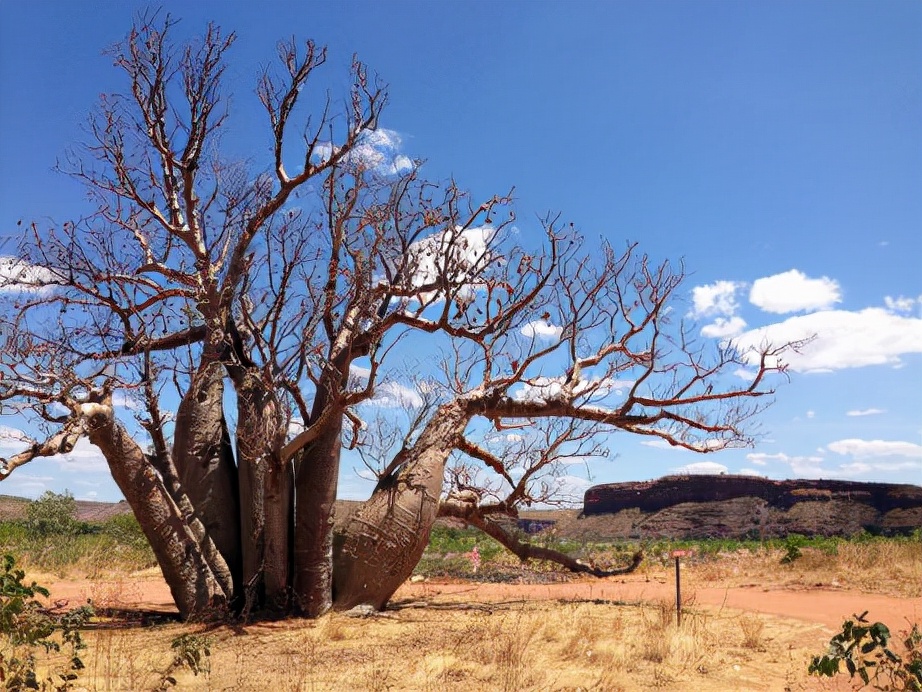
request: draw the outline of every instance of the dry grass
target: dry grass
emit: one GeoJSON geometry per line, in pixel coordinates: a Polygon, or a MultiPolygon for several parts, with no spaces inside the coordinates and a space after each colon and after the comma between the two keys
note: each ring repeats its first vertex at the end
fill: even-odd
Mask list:
{"type": "MultiPolygon", "coordinates": [[[[240,628],[220,627],[209,630],[211,672],[206,678],[185,670],[174,673],[179,689],[292,691],[299,690],[439,690],[635,690],[660,689],[731,690],[805,689],[814,684],[805,674],[812,648],[803,646],[805,633],[809,641],[816,628],[792,623],[763,623],[757,630],[758,647],[731,631],[745,627],[740,615],[689,609],[678,626],[670,603],[629,606],[598,603],[536,602],[473,610],[458,606],[408,608],[385,616],[357,620],[336,613],[314,621],[263,623],[240,628]]],[[[130,627],[101,628],[87,633],[88,652],[79,684],[89,690],[156,690],[172,660],[170,641],[183,632],[203,632],[201,626],[170,624],[152,628],[130,627]]]]}
{"type": "MultiPolygon", "coordinates": [[[[595,690],[599,691],[670,690],[789,690],[836,689],[805,674],[811,656],[821,652],[831,633],[820,625],[694,603],[696,587],[753,584],[780,586],[825,585],[910,598],[922,592],[922,545],[905,542],[841,543],[835,555],[809,548],[792,565],[779,565],[782,550],[734,553],[692,562],[683,573],[683,619],[677,623],[673,603],[666,601],[621,605],[605,601],[577,602],[540,601],[493,604],[474,609],[433,589],[424,595],[429,605],[388,612],[384,615],[360,620],[335,613],[313,621],[299,620],[203,630],[201,626],[172,624],[148,627],[106,622],[84,634],[88,647],[78,685],[88,690],[156,690],[168,671],[176,677],[179,689],[287,692],[299,690],[415,690],[446,692],[457,690],[595,690]],[[195,676],[188,670],[172,671],[171,643],[180,633],[205,633],[211,640],[211,674],[195,676]]],[[[143,588],[127,573],[98,580],[86,592],[98,607],[122,608],[140,601],[143,588]]],[[[671,581],[671,570],[647,565],[647,577],[655,583],[671,581]]]]}
{"type": "Polygon", "coordinates": [[[769,574],[772,582],[782,586],[825,586],[905,598],[922,598],[922,541],[903,540],[897,541],[877,540],[865,542],[839,542],[834,553],[812,548],[803,548],[801,556],[788,565],[779,565],[785,551],[777,549],[764,549],[721,554],[716,558],[704,559],[695,565],[696,572],[702,579],[728,586],[736,586],[748,583],[762,583],[769,574]]]}

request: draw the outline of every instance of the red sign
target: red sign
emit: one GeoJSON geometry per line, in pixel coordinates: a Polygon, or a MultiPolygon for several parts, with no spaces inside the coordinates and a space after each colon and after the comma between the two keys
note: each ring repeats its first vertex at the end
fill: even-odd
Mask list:
{"type": "Polygon", "coordinates": [[[693,555],[694,551],[692,550],[676,550],[672,551],[672,558],[689,557],[693,555]]]}

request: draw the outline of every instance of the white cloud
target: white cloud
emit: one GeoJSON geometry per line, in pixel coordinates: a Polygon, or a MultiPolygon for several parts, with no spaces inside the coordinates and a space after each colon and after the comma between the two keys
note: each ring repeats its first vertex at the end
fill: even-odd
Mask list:
{"type": "Polygon", "coordinates": [[[385,382],[375,387],[375,395],[369,402],[385,408],[409,407],[416,408],[422,406],[424,402],[422,398],[417,390],[395,382],[385,382]]]}
{"type": "Polygon", "coordinates": [[[651,447],[651,448],[678,451],[687,451],[685,448],[670,444],[664,439],[656,438],[654,439],[644,440],[640,441],[640,445],[651,447]]]}
{"type": "Polygon", "coordinates": [[[728,316],[734,315],[738,309],[738,304],[736,300],[736,291],[744,285],[735,282],[723,280],[707,285],[697,286],[692,289],[693,308],[691,314],[697,318],[719,315],[728,316]]]}
{"type": "Polygon", "coordinates": [[[31,444],[32,440],[25,432],[19,429],[0,424],[0,446],[4,447],[22,444],[31,444]]]}
{"type": "Polygon", "coordinates": [[[846,412],[846,416],[853,417],[859,417],[882,414],[886,412],[885,410],[874,408],[870,408],[862,410],[851,410],[846,412]]]}
{"type": "Polygon", "coordinates": [[[530,322],[523,326],[520,331],[524,336],[531,338],[538,338],[555,339],[559,338],[562,332],[562,327],[550,324],[548,321],[542,319],[530,322]]]}
{"type": "Polygon", "coordinates": [[[815,411],[811,410],[806,411],[806,417],[807,419],[811,419],[815,418],[815,411]]]}
{"type": "MultiPolygon", "coordinates": [[[[348,162],[355,163],[382,175],[392,175],[401,173],[411,170],[415,164],[408,156],[398,153],[402,145],[402,139],[396,131],[383,128],[373,130],[366,130],[362,132],[356,145],[345,159],[348,162]]],[[[314,156],[322,161],[327,161],[338,148],[329,143],[321,143],[314,149],[314,156]]]]}
{"type": "MultiPolygon", "coordinates": [[[[564,377],[549,377],[541,376],[522,383],[522,386],[513,392],[514,399],[521,401],[530,401],[551,400],[557,398],[561,395],[565,381],[564,377]]],[[[575,396],[587,394],[592,397],[603,397],[613,393],[619,396],[624,390],[633,386],[636,382],[629,380],[620,380],[608,378],[594,378],[578,382],[574,389],[575,396]]]]}
{"type": "Polygon", "coordinates": [[[41,292],[47,290],[49,284],[56,284],[61,282],[54,273],[48,269],[11,256],[0,256],[0,292],[41,292]]]}
{"type": "Polygon", "coordinates": [[[741,468],[738,472],[739,475],[744,475],[762,477],[766,477],[765,473],[755,469],[745,468],[741,468]]]}
{"type": "Polygon", "coordinates": [[[893,298],[890,296],[886,296],[884,300],[886,308],[892,312],[907,313],[911,312],[917,303],[922,304],[922,295],[917,299],[900,296],[897,298],[893,298]]]}
{"type": "Polygon", "coordinates": [[[136,391],[116,390],[113,394],[112,400],[113,406],[124,408],[134,411],[143,409],[144,403],[142,398],[136,391]]]}
{"type": "Polygon", "coordinates": [[[829,444],[826,448],[841,455],[849,455],[853,457],[852,461],[841,464],[827,465],[828,459],[821,454],[826,450],[820,449],[821,455],[813,456],[792,456],[782,453],[773,454],[753,453],[747,455],[747,460],[756,465],[763,465],[768,461],[776,461],[788,465],[794,478],[839,478],[879,480],[881,474],[922,470],[922,446],[906,442],[894,442],[851,440],[843,440],[829,444]],[[880,462],[879,457],[891,457],[880,462]]]}
{"type": "Polygon", "coordinates": [[[904,441],[864,440],[852,438],[836,441],[827,445],[827,449],[838,454],[849,456],[861,459],[866,458],[874,458],[886,456],[896,456],[910,458],[922,458],[922,445],[904,441]]]}
{"type": "Polygon", "coordinates": [[[766,344],[777,345],[816,337],[797,352],[787,352],[782,359],[792,370],[801,372],[822,371],[887,364],[897,366],[902,364],[901,356],[912,353],[922,353],[922,319],[900,316],[881,308],[867,308],[857,312],[839,310],[823,311],[789,318],[784,321],[748,331],[732,339],[731,343],[745,361],[754,366],[759,362],[759,350],[766,344]]]}
{"type": "MultiPolygon", "coordinates": [[[[409,247],[407,260],[411,287],[418,288],[439,282],[443,278],[448,278],[454,286],[468,287],[468,292],[458,291],[455,297],[460,300],[467,298],[473,299],[473,285],[476,285],[476,276],[490,263],[489,244],[495,232],[494,227],[486,226],[463,229],[459,226],[454,229],[438,232],[414,243],[409,247]]],[[[443,298],[439,291],[424,291],[419,294],[418,299],[425,303],[443,298]]]]}
{"type": "MultiPolygon", "coordinates": [[[[567,474],[559,476],[545,479],[548,484],[552,486],[551,494],[554,498],[566,503],[581,503],[585,492],[592,484],[587,479],[577,476],[567,474]]],[[[545,505],[540,503],[534,506],[537,508],[545,508],[545,505]]]]}
{"type": "Polygon", "coordinates": [[[848,464],[844,464],[839,467],[842,475],[851,477],[865,475],[875,475],[881,473],[885,473],[902,472],[915,470],[922,471],[922,462],[911,461],[897,462],[877,462],[871,463],[856,461],[848,464]]]}
{"type": "Polygon", "coordinates": [[[768,462],[780,462],[789,466],[795,478],[830,478],[837,474],[822,467],[824,456],[793,456],[782,453],[771,454],[763,453],[751,453],[746,455],[747,460],[756,465],[764,465],[768,462]]]}
{"type": "Polygon", "coordinates": [[[726,338],[735,336],[741,333],[748,324],[740,316],[734,316],[726,318],[720,317],[716,318],[712,324],[706,325],[701,329],[701,335],[710,338],[726,338]]]}
{"type": "Polygon", "coordinates": [[[728,467],[719,463],[711,461],[703,461],[689,464],[673,469],[672,473],[677,474],[681,474],[700,475],[698,474],[715,475],[724,474],[728,472],[728,467]]]}
{"type": "Polygon", "coordinates": [[[98,473],[109,474],[109,468],[107,462],[99,449],[85,438],[80,438],[72,451],[66,454],[49,457],[50,461],[54,462],[63,470],[84,473],[98,473]]]}
{"type": "Polygon", "coordinates": [[[827,277],[812,279],[795,269],[790,271],[758,279],[752,285],[749,296],[749,301],[766,312],[777,313],[785,313],[826,309],[841,301],[841,291],[838,283],[827,277]]]}

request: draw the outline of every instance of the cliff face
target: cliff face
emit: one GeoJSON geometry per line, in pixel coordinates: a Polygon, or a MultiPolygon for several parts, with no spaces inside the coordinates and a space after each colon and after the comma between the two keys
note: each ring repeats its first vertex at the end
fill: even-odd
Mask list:
{"type": "Polygon", "coordinates": [[[666,476],[655,481],[601,485],[590,488],[585,493],[583,514],[587,518],[605,514],[620,536],[635,538],[659,537],[688,538],[721,537],[773,537],[796,533],[808,535],[851,535],[866,530],[873,533],[892,534],[908,533],[922,527],[922,486],[826,480],[797,480],[775,481],[753,476],[715,475],[666,476]]]}

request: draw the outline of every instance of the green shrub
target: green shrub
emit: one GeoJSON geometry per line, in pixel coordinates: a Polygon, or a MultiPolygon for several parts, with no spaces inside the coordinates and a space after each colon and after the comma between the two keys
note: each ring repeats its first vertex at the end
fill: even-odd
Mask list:
{"type": "Polygon", "coordinates": [[[28,584],[24,581],[25,573],[15,567],[15,558],[5,554],[0,575],[0,636],[2,640],[0,647],[0,684],[6,690],[38,689],[70,690],[84,665],[79,654],[85,647],[79,630],[93,614],[92,609],[87,606],[73,610],[58,618],[52,616],[41,605],[36,596],[49,597],[49,591],[34,582],[28,584]],[[61,652],[62,646],[68,650],[68,666],[63,670],[49,672],[40,682],[36,671],[37,653],[61,652]]]}
{"type": "Polygon", "coordinates": [[[47,490],[38,499],[31,502],[27,508],[26,528],[36,537],[44,537],[56,535],[74,535],[83,532],[81,524],[76,520],[77,506],[73,495],[66,491],[61,495],[47,490]]]}
{"type": "Polygon", "coordinates": [[[917,624],[913,624],[903,643],[906,653],[905,658],[894,652],[889,646],[891,635],[889,628],[881,622],[869,623],[866,612],[855,616],[853,620],[846,620],[841,631],[830,640],[829,649],[825,655],[814,657],[808,669],[809,673],[820,676],[833,677],[840,673],[840,665],[843,661],[851,679],[857,675],[866,687],[872,683],[877,690],[908,690],[914,692],[922,692],[922,631],[917,624]]]}
{"type": "Polygon", "coordinates": [[[800,548],[804,546],[806,540],[804,536],[797,534],[790,534],[785,540],[783,546],[785,554],[780,561],[781,564],[791,564],[801,557],[802,553],[800,548]]]}

